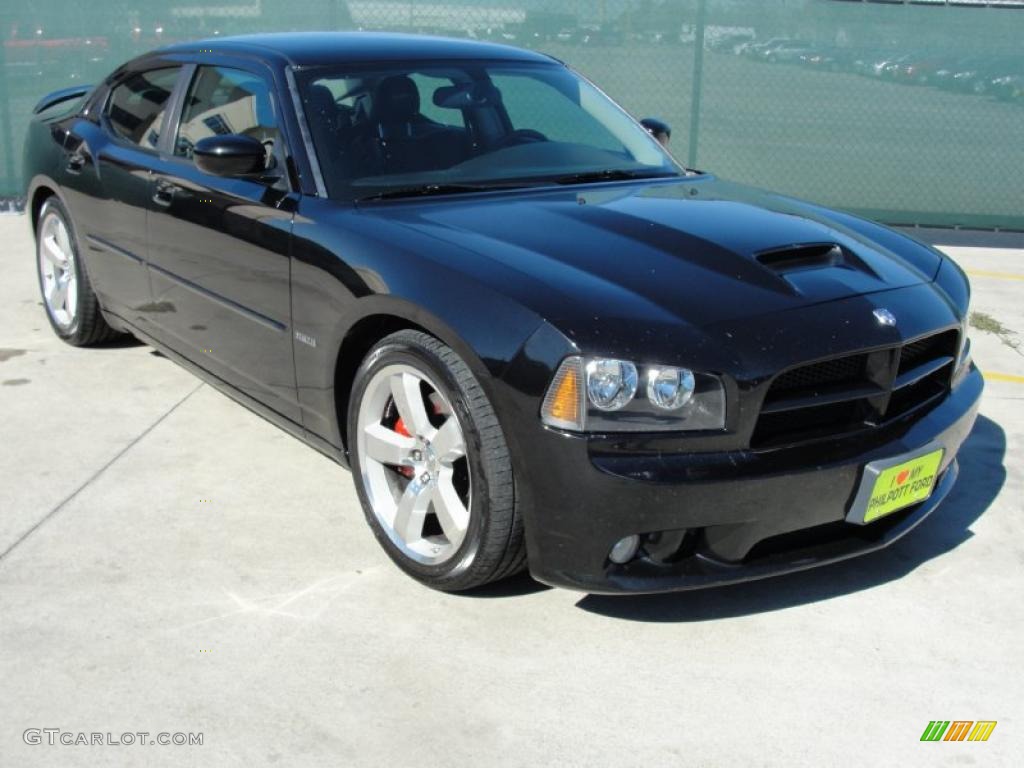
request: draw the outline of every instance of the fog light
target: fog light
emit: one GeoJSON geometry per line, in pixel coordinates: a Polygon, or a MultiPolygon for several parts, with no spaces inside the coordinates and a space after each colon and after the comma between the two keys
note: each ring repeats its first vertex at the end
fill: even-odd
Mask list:
{"type": "Polygon", "coordinates": [[[609,559],[616,564],[624,564],[630,561],[637,553],[639,546],[639,535],[630,535],[619,540],[611,549],[609,555],[609,559]]]}

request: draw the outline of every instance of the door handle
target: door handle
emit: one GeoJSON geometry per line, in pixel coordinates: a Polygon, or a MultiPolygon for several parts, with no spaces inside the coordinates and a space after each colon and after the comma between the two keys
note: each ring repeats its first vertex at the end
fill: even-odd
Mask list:
{"type": "Polygon", "coordinates": [[[174,185],[164,180],[158,180],[155,187],[155,191],[152,198],[155,203],[163,207],[168,207],[172,204],[177,187],[174,185]]]}
{"type": "Polygon", "coordinates": [[[80,174],[86,163],[86,157],[80,150],[76,150],[69,158],[66,167],[67,172],[75,175],[80,174]]]}

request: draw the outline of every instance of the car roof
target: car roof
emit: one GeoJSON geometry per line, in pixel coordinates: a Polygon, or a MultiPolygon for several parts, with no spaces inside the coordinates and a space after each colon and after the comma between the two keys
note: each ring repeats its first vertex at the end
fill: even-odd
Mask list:
{"type": "Polygon", "coordinates": [[[423,35],[368,32],[302,32],[298,33],[269,33],[219,37],[176,44],[162,49],[161,53],[203,53],[245,54],[301,67],[361,62],[472,59],[552,62],[553,58],[538,53],[500,44],[423,35]]]}

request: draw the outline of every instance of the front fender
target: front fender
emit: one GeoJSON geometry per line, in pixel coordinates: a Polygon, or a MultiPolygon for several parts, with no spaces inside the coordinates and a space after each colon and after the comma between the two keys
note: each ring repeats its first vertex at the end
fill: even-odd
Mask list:
{"type": "Polygon", "coordinates": [[[344,221],[320,220],[315,209],[330,203],[304,200],[304,209],[294,222],[291,284],[296,380],[305,428],[341,449],[343,413],[339,413],[339,394],[335,391],[337,371],[358,367],[366,347],[346,345],[353,333],[376,332],[377,339],[400,327],[419,327],[435,336],[457,352],[476,375],[502,420],[500,377],[543,320],[531,310],[445,263],[444,257],[400,241],[384,241],[344,226],[344,221]],[[345,349],[359,359],[339,359],[345,349]]]}

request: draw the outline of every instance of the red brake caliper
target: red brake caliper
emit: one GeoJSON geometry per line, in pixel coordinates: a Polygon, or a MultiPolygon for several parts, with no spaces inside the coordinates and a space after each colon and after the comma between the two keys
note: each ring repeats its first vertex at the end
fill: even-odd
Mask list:
{"type": "MultiPolygon", "coordinates": [[[[412,435],[407,429],[401,417],[399,417],[396,421],[393,428],[395,432],[406,437],[411,437],[412,435]]],[[[395,467],[399,473],[408,478],[412,478],[414,475],[414,471],[413,467],[403,466],[395,467]]]]}

